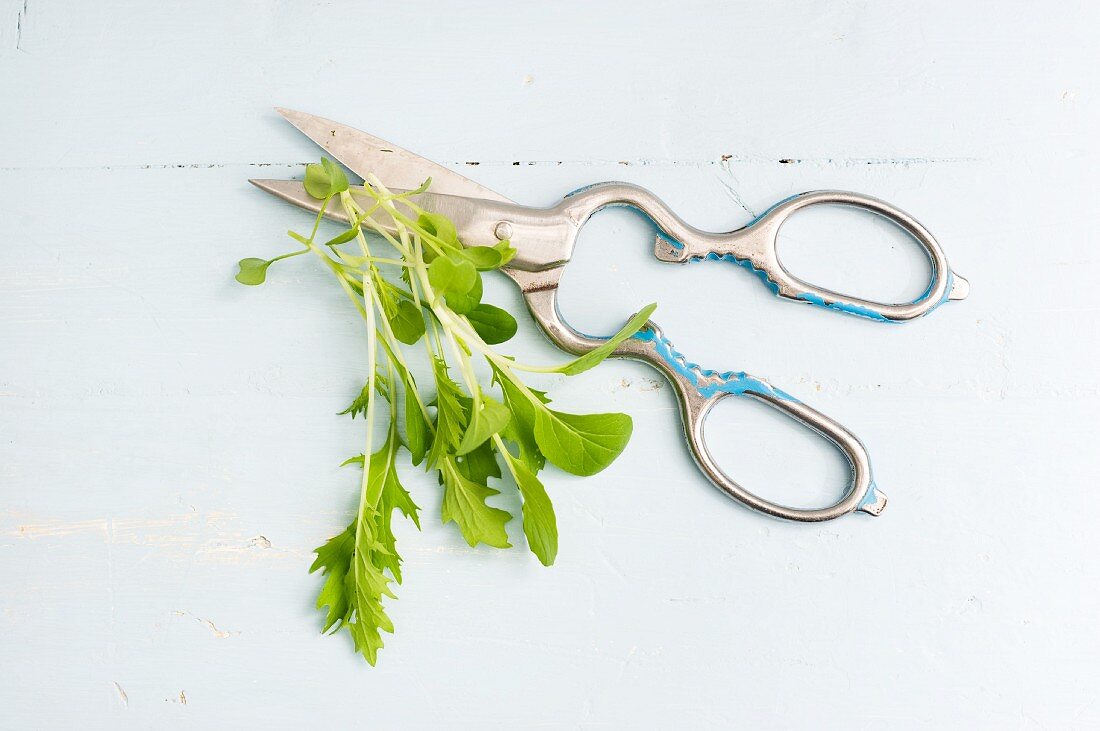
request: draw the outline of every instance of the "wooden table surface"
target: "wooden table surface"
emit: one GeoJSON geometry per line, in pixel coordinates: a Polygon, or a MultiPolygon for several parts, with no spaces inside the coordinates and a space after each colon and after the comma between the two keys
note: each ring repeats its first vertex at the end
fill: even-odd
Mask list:
{"type": "MultiPolygon", "coordinates": [[[[1100,7],[1093,3],[697,2],[422,3],[0,0],[0,728],[32,728],[1068,728],[1100,725],[1100,638],[1097,335],[1100,7]],[[513,550],[469,549],[453,526],[439,523],[439,491],[431,475],[405,469],[405,482],[424,511],[424,531],[400,525],[406,579],[390,612],[397,627],[373,670],[354,654],[346,636],[322,637],[310,551],[349,520],[357,478],[339,463],[360,448],[362,424],[338,416],[366,374],[361,322],[313,261],[285,261],[259,289],[234,283],[235,261],[289,250],[285,230],[309,225],[302,213],[251,188],[248,177],[295,177],[319,152],[271,110],[277,104],[335,117],[423,154],[529,205],[549,205],[583,184],[618,178],[651,188],[694,226],[729,231],[790,194],[817,188],[853,189],[892,201],[929,226],[973,295],[906,326],[888,326],[777,300],[750,274],[726,263],[669,266],[652,259],[650,224],[622,209],[601,214],[586,228],[561,292],[564,315],[582,331],[609,332],[649,300],[674,343],[699,364],[759,374],[832,416],[863,438],[890,504],[885,513],[804,526],[764,518],[728,500],[705,481],[685,451],[672,390],[647,366],[615,360],[576,378],[538,378],[564,410],[624,411],[634,416],[634,439],[611,469],[586,480],[547,470],[562,542],[556,566],[540,567],[512,521],[513,550]]],[[[797,274],[855,294],[901,300],[920,294],[928,269],[915,247],[870,217],[834,210],[808,212],[784,229],[783,257],[797,274]]],[[[753,403],[724,403],[707,429],[722,464],[750,489],[797,505],[825,504],[844,489],[847,469],[832,447],[753,403]]],[[[510,353],[546,363],[561,356],[524,317],[510,353]]],[[[517,310],[522,301],[504,277],[490,278],[486,299],[517,310]]]]}

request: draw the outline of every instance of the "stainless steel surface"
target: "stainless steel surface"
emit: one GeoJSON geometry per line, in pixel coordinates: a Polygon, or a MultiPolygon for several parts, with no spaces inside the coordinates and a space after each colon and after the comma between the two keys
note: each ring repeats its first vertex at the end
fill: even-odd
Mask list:
{"type": "Polygon", "coordinates": [[[432,178],[431,190],[435,193],[465,196],[508,203],[509,199],[451,170],[378,138],[343,124],[317,116],[284,108],[275,108],[281,115],[338,161],[364,179],[368,173],[373,173],[389,187],[408,190],[416,190],[428,176],[432,178]]]}
{"type": "MultiPolygon", "coordinates": [[[[874,484],[869,458],[863,444],[852,432],[820,412],[798,401],[755,393],[744,394],[773,408],[827,439],[839,449],[849,463],[850,482],[842,497],[832,505],[820,508],[794,508],[767,500],[744,488],[722,470],[707,447],[704,431],[706,418],[717,403],[733,394],[721,392],[708,396],[703,395],[697,385],[700,379],[722,378],[683,361],[671,362],[661,355],[651,342],[629,338],[610,356],[644,361],[659,370],[674,387],[680,406],[685,438],[694,459],[708,479],[726,495],[758,511],[775,517],[802,522],[816,522],[830,520],[855,511],[877,516],[884,510],[888,499],[874,484]],[[691,381],[684,371],[692,372],[696,380],[691,381]]],[[[551,340],[565,351],[580,355],[599,346],[603,341],[580,334],[562,319],[557,304],[557,283],[565,267],[542,273],[518,272],[512,276],[522,288],[530,311],[551,340]]],[[[661,328],[650,320],[645,327],[661,337],[661,328]]]]}
{"type": "MultiPolygon", "coordinates": [[[[519,253],[504,272],[520,286],[531,313],[552,342],[570,353],[581,354],[599,346],[604,341],[583,335],[564,322],[557,307],[557,288],[565,265],[570,261],[581,226],[597,211],[611,205],[629,205],[645,213],[658,227],[654,254],[663,261],[681,263],[695,259],[716,258],[733,259],[760,272],[779,296],[881,320],[903,322],[926,314],[945,301],[963,299],[969,293],[968,281],[952,273],[939,243],[917,220],[886,202],[860,194],[837,191],[809,192],[782,201],[744,228],[725,233],[706,232],[688,225],[647,189],[625,183],[599,183],[571,194],[551,209],[522,207],[450,170],[350,127],[303,113],[279,110],[286,118],[361,177],[371,172],[394,190],[412,190],[432,176],[432,191],[413,198],[416,204],[452,219],[462,241],[468,245],[490,245],[508,237],[519,253]],[[932,265],[932,278],[926,293],[912,303],[878,303],[833,292],[800,280],[784,269],[776,250],[778,231],[790,216],[809,205],[834,204],[864,209],[880,216],[902,229],[923,248],[932,265]]],[[[843,453],[850,465],[851,481],[842,498],[831,506],[807,509],[794,508],[767,501],[742,487],[720,469],[707,447],[703,431],[706,418],[716,403],[733,393],[718,389],[733,375],[701,370],[668,348],[658,348],[657,341],[631,338],[618,347],[613,356],[645,361],[661,371],[676,388],[688,446],[704,474],[724,493],[756,510],[779,518],[808,522],[827,520],[858,510],[876,516],[885,508],[886,498],[874,485],[868,454],[857,437],[835,421],[755,378],[746,377],[761,388],[744,392],[828,439],[843,453]]],[[[320,202],[308,195],[298,181],[252,180],[258,187],[307,210],[320,211],[320,202]]],[[[347,222],[342,210],[329,210],[325,215],[347,222]]],[[[645,328],[660,338],[660,327],[651,321],[645,328]]]]}

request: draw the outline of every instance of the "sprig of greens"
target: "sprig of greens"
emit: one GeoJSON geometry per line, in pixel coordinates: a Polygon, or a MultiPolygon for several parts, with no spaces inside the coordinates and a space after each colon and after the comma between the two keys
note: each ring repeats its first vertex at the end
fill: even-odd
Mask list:
{"type": "Polygon", "coordinates": [[[429,188],[430,180],[414,192],[394,194],[372,175],[363,186],[351,186],[342,170],[329,159],[306,166],[305,189],[323,203],[309,236],[287,232],[303,248],[268,259],[241,259],[236,280],[247,285],[262,284],[273,262],[311,252],[327,267],[364,319],[367,345],[366,384],[343,413],[366,420],[364,452],[344,462],[362,468],[357,512],[346,529],[317,549],[311,573],[320,570],[324,580],[316,605],[325,611],[324,632],[347,628],[357,649],[373,666],[383,642],[381,634],[394,628],[383,607],[384,598],[395,598],[392,584],[402,582],[401,561],[391,523],[395,509],[420,527],[417,506],[399,480],[396,467],[399,451],[406,450],[413,464],[435,472],[442,489],[442,521],[455,523],[469,546],[511,547],[505,527],[513,516],[487,501],[500,492],[488,483],[502,477],[502,464],[517,487],[522,504],[522,524],[529,548],[543,565],[553,564],[559,546],[554,506],[537,474],[548,462],[574,475],[592,475],[607,467],[625,448],[633,428],[630,417],[621,413],[573,414],[550,410],[547,394],[524,385],[517,372],[577,374],[595,366],[644,325],[656,305],[646,306],[601,347],[566,363],[550,367],[523,364],[493,349],[517,333],[517,320],[508,312],[483,301],[482,273],[503,267],[517,254],[507,239],[492,247],[463,245],[450,219],[419,207],[411,198],[429,188]],[[430,397],[421,391],[404,348],[422,343],[434,388],[430,397]],[[324,212],[339,204],[353,225],[322,244],[316,241],[324,212]],[[381,446],[375,444],[375,423],[380,402],[387,406],[388,420],[381,446]],[[475,355],[487,361],[493,376],[487,387],[478,382],[473,363],[475,355]],[[368,233],[373,244],[388,243],[394,256],[378,256],[368,244],[368,233]],[[397,278],[382,275],[392,268],[400,272],[397,278]],[[499,398],[490,392],[499,385],[499,398]]]}

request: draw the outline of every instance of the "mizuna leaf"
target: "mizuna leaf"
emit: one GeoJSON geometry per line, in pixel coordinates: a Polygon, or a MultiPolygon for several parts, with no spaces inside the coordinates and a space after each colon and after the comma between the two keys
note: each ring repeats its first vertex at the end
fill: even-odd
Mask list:
{"type": "Polygon", "coordinates": [[[462,475],[452,457],[446,459],[441,468],[441,474],[445,488],[442,509],[442,519],[444,523],[455,521],[467,543],[472,547],[482,543],[499,548],[510,548],[504,525],[512,518],[508,512],[486,505],[486,499],[499,491],[471,481],[462,475]]]}
{"type": "MultiPolygon", "coordinates": [[[[545,464],[545,457],[539,448],[534,436],[535,414],[535,407],[519,387],[494,366],[494,381],[501,385],[504,401],[513,416],[501,436],[516,443],[520,450],[520,457],[533,473],[537,473],[545,464]]],[[[542,404],[550,401],[543,392],[533,389],[529,389],[542,404]]]]}
{"type": "Polygon", "coordinates": [[[530,548],[544,566],[552,565],[556,557],[558,546],[558,535],[554,510],[544,487],[535,474],[522,462],[505,453],[504,455],[521,494],[522,504],[523,529],[530,548]]]}
{"type": "Polygon", "coordinates": [[[507,425],[511,415],[507,407],[482,393],[481,400],[481,408],[472,414],[467,428],[456,450],[456,455],[464,455],[482,444],[494,434],[501,432],[507,425]]]}
{"type": "Polygon", "coordinates": [[[402,377],[404,388],[404,410],[406,434],[406,445],[410,451],[412,464],[419,465],[425,457],[429,436],[429,427],[419,403],[416,398],[416,386],[412,375],[403,370],[402,377]]]}

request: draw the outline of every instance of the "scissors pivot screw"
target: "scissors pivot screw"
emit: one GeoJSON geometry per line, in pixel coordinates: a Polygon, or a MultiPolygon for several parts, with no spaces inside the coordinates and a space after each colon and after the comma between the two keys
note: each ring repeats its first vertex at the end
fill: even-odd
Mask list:
{"type": "Polygon", "coordinates": [[[494,234],[497,239],[502,241],[511,238],[513,234],[513,228],[511,223],[507,221],[502,221],[497,223],[494,230],[494,234]]]}

